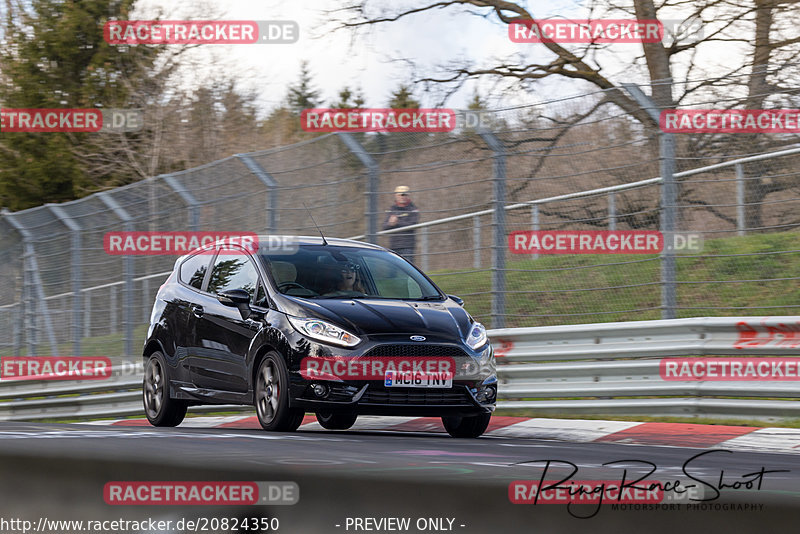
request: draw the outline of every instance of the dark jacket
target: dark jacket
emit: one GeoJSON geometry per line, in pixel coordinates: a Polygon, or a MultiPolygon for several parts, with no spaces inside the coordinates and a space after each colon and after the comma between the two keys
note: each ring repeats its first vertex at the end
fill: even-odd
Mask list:
{"type": "MultiPolygon", "coordinates": [[[[383,230],[387,230],[395,228],[399,228],[419,223],[419,212],[416,206],[411,202],[403,208],[394,203],[390,209],[386,210],[386,216],[383,225],[383,230]],[[390,227],[388,223],[391,215],[397,215],[398,219],[397,224],[390,227]]],[[[415,229],[407,232],[401,232],[390,234],[390,249],[415,249],[416,241],[415,229]]]]}

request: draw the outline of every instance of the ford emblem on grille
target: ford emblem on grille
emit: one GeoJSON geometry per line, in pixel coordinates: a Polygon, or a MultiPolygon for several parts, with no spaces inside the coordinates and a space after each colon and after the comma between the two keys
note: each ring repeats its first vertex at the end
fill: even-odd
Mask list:
{"type": "Polygon", "coordinates": [[[426,339],[426,337],[422,336],[418,336],[414,335],[416,336],[410,336],[410,339],[414,341],[425,341],[426,339]]]}

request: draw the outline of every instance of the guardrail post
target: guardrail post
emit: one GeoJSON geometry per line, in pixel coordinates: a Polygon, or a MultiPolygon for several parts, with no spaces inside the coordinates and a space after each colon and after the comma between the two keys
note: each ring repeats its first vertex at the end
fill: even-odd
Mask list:
{"type": "Polygon", "coordinates": [[[503,328],[505,324],[505,258],[506,254],[505,209],[506,152],[503,144],[494,134],[488,131],[481,131],[480,135],[494,153],[493,174],[493,204],[492,223],[493,227],[492,262],[492,287],[491,324],[492,328],[503,328]]]}
{"type": "MultiPolygon", "coordinates": [[[[123,271],[124,287],[122,313],[122,318],[124,329],[124,352],[126,357],[134,357],[133,346],[133,329],[134,325],[133,312],[133,307],[134,286],[133,288],[134,266],[133,264],[134,258],[130,253],[123,256],[123,271]]],[[[133,231],[133,222],[134,218],[123,208],[106,192],[101,192],[96,195],[122,221],[125,231],[133,231]]],[[[116,309],[113,309],[113,313],[116,314],[116,309]]],[[[115,289],[116,286],[110,286],[115,289]]]]}
{"type": "Polygon", "coordinates": [[[74,218],[70,217],[62,207],[52,204],[45,204],[61,222],[70,230],[71,238],[71,268],[72,290],[72,321],[73,355],[77,356],[81,355],[82,325],[83,316],[82,303],[82,297],[81,250],[82,252],[81,228],[74,218]]]}
{"type": "Polygon", "coordinates": [[[26,316],[26,335],[28,347],[28,356],[35,356],[36,348],[36,323],[37,316],[35,310],[37,306],[44,321],[52,356],[58,355],[56,340],[52,323],[44,293],[43,286],[39,271],[34,244],[35,239],[31,231],[20,223],[10,211],[4,208],[2,214],[13,228],[22,236],[24,249],[23,258],[24,279],[23,286],[23,293],[27,293],[27,303],[25,307],[26,316]]]}
{"type": "Polygon", "coordinates": [[[236,154],[236,156],[267,188],[268,192],[268,196],[266,208],[267,215],[266,228],[266,233],[277,233],[278,229],[278,183],[263,167],[248,154],[236,154]]]}
{"type": "Polygon", "coordinates": [[[740,236],[744,236],[746,232],[745,189],[745,184],[743,167],[740,163],[735,164],[736,184],[737,223],[737,234],[740,236]]]}
{"type": "MultiPolygon", "coordinates": [[[[676,317],[677,306],[676,283],[676,267],[675,254],[670,245],[676,229],[677,189],[675,178],[675,136],[659,130],[660,167],[661,179],[661,230],[664,240],[664,248],[661,254],[661,275],[662,293],[661,297],[662,319],[672,319],[676,317]]],[[[636,84],[624,83],[623,86],[631,96],[650,116],[657,126],[660,121],[660,108],[636,84]]]]}
{"type": "Polygon", "coordinates": [[[359,160],[367,169],[368,173],[367,189],[366,193],[367,197],[367,208],[366,212],[367,218],[366,238],[369,243],[377,244],[377,238],[378,226],[377,219],[379,211],[378,204],[379,174],[379,167],[376,161],[366,151],[360,143],[351,135],[345,132],[337,132],[336,135],[342,140],[345,145],[359,160]]]}

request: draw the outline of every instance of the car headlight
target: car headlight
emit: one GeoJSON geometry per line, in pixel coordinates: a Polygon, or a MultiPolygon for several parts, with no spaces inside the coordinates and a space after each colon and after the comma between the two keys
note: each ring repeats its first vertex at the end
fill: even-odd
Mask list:
{"type": "Polygon", "coordinates": [[[487,341],[487,335],[485,327],[481,323],[475,322],[471,327],[470,332],[466,340],[466,344],[471,348],[475,350],[479,348],[484,345],[487,341]]]}
{"type": "Polygon", "coordinates": [[[345,330],[325,321],[311,318],[300,318],[288,316],[290,322],[296,330],[310,338],[329,343],[347,347],[353,347],[362,341],[356,336],[345,330]]]}

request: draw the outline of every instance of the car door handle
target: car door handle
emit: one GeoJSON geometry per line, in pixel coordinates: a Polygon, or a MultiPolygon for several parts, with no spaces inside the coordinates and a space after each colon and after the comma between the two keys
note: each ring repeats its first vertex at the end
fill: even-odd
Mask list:
{"type": "Polygon", "coordinates": [[[202,306],[201,305],[191,304],[190,307],[194,315],[199,318],[203,316],[204,310],[202,306]]]}

